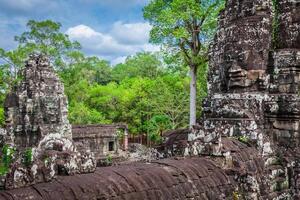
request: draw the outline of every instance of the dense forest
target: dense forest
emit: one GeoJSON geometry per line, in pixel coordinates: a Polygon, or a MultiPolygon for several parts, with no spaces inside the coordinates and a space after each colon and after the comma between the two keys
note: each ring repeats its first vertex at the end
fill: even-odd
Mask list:
{"type": "Polygon", "coordinates": [[[25,61],[31,53],[42,53],[48,56],[54,68],[59,75],[65,86],[65,92],[68,97],[69,105],[69,119],[72,124],[99,124],[124,123],[128,124],[130,133],[135,135],[146,134],[154,141],[159,141],[161,133],[166,130],[180,128],[189,126],[189,109],[197,107],[197,116],[201,114],[201,103],[206,94],[206,80],[208,48],[215,31],[218,14],[224,5],[224,1],[205,1],[201,3],[196,0],[185,1],[181,0],[171,1],[156,0],[151,2],[144,9],[144,17],[152,24],[151,41],[161,46],[161,51],[153,53],[142,52],[129,56],[124,63],[112,66],[109,62],[98,57],[85,55],[81,49],[80,43],[70,40],[68,36],[61,31],[61,23],[48,20],[40,21],[30,20],[27,24],[27,30],[14,38],[18,45],[17,49],[5,50],[0,48],[0,125],[4,125],[4,103],[6,94],[22,79],[21,72],[25,61]],[[195,95],[196,105],[190,104],[190,94],[193,90],[193,85],[197,89],[191,94],[195,95]]]}

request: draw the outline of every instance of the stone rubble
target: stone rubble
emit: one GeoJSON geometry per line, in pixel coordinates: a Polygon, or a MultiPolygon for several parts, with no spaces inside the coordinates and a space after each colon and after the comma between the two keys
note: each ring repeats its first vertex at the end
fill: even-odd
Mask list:
{"type": "Polygon", "coordinates": [[[149,162],[153,161],[158,160],[164,157],[158,150],[154,148],[150,148],[145,146],[141,144],[136,143],[132,143],[129,145],[128,152],[128,157],[126,162],[136,162],[140,161],[145,162],[149,162]]]}

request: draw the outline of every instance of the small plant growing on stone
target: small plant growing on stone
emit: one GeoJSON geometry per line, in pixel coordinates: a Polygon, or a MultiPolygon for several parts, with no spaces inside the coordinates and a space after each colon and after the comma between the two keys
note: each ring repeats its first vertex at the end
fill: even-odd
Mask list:
{"type": "Polygon", "coordinates": [[[1,163],[0,166],[0,176],[3,176],[7,173],[8,169],[8,168],[3,165],[3,163],[1,163]]]}
{"type": "Polygon", "coordinates": [[[27,148],[23,155],[23,164],[28,167],[29,166],[30,166],[33,160],[32,150],[30,147],[28,150],[27,148]]]}
{"type": "Polygon", "coordinates": [[[279,42],[280,42],[278,37],[279,27],[280,23],[279,25],[279,0],[272,0],[272,8],[274,15],[272,23],[272,38],[273,48],[276,49],[279,47],[279,42]]]}
{"type": "Polygon", "coordinates": [[[43,160],[45,165],[47,166],[49,164],[50,160],[50,159],[47,155],[43,160]]]}
{"type": "Polygon", "coordinates": [[[283,165],[284,161],[284,160],[283,156],[281,152],[277,152],[276,155],[276,164],[281,165],[283,165]]]}
{"type": "Polygon", "coordinates": [[[245,143],[247,143],[245,144],[249,143],[249,138],[247,136],[243,135],[244,136],[239,136],[238,139],[240,142],[245,143]]]}
{"type": "Polygon", "coordinates": [[[112,155],[109,154],[106,158],[105,162],[107,166],[113,165],[112,164],[112,155]]]}
{"type": "Polygon", "coordinates": [[[233,194],[233,200],[239,200],[239,195],[237,191],[234,191],[233,194]]]}
{"type": "Polygon", "coordinates": [[[118,140],[119,139],[123,139],[124,137],[124,131],[119,129],[118,129],[116,133],[117,133],[118,140]]]}

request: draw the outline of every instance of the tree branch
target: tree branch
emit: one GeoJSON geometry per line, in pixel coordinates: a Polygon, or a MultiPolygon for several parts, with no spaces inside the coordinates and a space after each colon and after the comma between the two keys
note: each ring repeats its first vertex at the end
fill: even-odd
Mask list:
{"type": "Polygon", "coordinates": [[[203,16],[203,17],[199,25],[200,25],[201,27],[208,16],[210,12],[211,14],[211,10],[218,5],[219,1],[217,0],[217,1],[208,7],[204,15],[203,16]]]}
{"type": "Polygon", "coordinates": [[[188,52],[186,48],[184,47],[184,43],[185,42],[181,41],[179,42],[179,46],[181,50],[184,54],[184,58],[187,63],[187,64],[191,66],[192,65],[191,58],[188,54],[188,52]]]}

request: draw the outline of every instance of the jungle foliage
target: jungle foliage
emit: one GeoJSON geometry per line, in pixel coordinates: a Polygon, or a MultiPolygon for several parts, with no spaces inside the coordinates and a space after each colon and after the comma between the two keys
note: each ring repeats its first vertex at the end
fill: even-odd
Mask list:
{"type": "MultiPolygon", "coordinates": [[[[107,61],[95,56],[86,56],[80,49],[80,44],[75,41],[71,41],[67,35],[61,32],[61,24],[50,20],[40,21],[30,20],[27,25],[28,30],[14,38],[18,45],[16,49],[6,50],[0,48],[0,126],[4,124],[4,111],[3,107],[5,96],[21,78],[19,72],[24,66],[24,62],[31,53],[41,53],[47,55],[64,84],[69,103],[69,119],[72,124],[95,124],[128,123],[130,134],[146,134],[154,141],[160,141],[160,135],[166,130],[187,127],[189,123],[189,65],[184,61],[184,57],[179,56],[170,48],[163,46],[162,50],[156,53],[142,52],[128,57],[124,63],[113,66],[107,61]]],[[[201,69],[197,71],[198,75],[197,84],[197,112],[201,113],[201,103],[206,94],[206,80],[207,62],[201,62],[201,69]]],[[[28,152],[26,163],[30,163],[30,152],[28,152]]],[[[208,24],[205,30],[209,31],[208,24]]]]}

